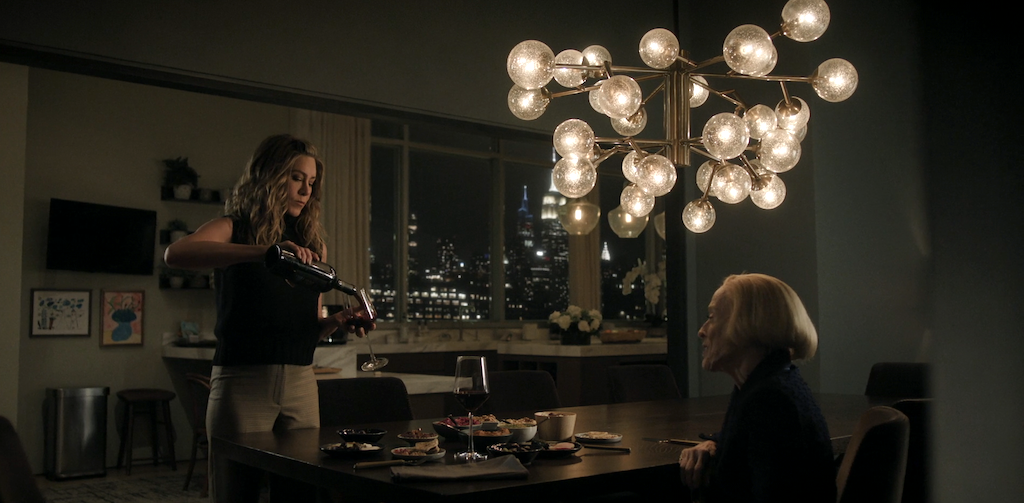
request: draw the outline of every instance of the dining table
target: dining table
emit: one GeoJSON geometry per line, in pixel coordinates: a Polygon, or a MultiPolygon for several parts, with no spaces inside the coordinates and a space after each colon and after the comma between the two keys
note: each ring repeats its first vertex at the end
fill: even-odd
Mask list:
{"type": "MultiPolygon", "coordinates": [[[[558,408],[554,411],[576,413],[575,432],[608,432],[622,436],[615,444],[585,444],[575,453],[562,457],[539,457],[526,465],[527,476],[521,478],[457,480],[399,480],[392,476],[392,467],[355,468],[357,462],[388,460],[392,458],[391,449],[409,445],[397,435],[414,430],[433,431],[433,423],[444,418],[428,418],[367,424],[323,425],[319,428],[213,436],[211,440],[215,463],[239,463],[314,485],[352,500],[477,502],[502,501],[572,501],[626,492],[640,497],[682,493],[686,490],[679,477],[678,456],[687,444],[665,440],[698,442],[702,435],[716,433],[721,426],[731,395],[700,397],[558,408]],[[320,446],[343,441],[338,430],[344,428],[378,428],[388,432],[378,443],[382,448],[372,455],[355,459],[330,456],[321,451],[320,446]],[[600,447],[617,447],[611,451],[600,447]]],[[[893,401],[852,394],[814,394],[827,421],[836,454],[842,453],[862,414],[873,405],[889,405],[893,401]]],[[[454,453],[467,449],[465,439],[440,439],[439,447],[446,451],[445,457],[432,463],[455,464],[454,453]]],[[[497,419],[533,417],[534,410],[503,415],[497,419]]]]}

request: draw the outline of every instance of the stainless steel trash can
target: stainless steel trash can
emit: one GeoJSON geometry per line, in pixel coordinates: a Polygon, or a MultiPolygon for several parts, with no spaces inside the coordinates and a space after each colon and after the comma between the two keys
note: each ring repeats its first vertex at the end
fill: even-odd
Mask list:
{"type": "Polygon", "coordinates": [[[107,399],[110,387],[88,387],[84,388],[46,388],[45,415],[45,473],[48,479],[55,480],[84,477],[106,476],[107,399]]]}

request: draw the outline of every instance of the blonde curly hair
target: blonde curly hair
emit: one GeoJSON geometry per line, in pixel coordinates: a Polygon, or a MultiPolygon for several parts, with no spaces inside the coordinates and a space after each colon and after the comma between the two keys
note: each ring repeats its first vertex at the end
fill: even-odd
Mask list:
{"type": "Polygon", "coordinates": [[[278,134],[264,139],[255,150],[225,203],[225,214],[243,226],[239,235],[253,244],[272,245],[281,241],[285,228],[284,217],[287,213],[289,177],[297,161],[304,155],[313,158],[316,165],[316,178],[311,189],[310,198],[299,215],[296,225],[299,243],[323,256],[325,243],[323,226],[320,221],[322,185],[324,169],[315,147],[309,142],[287,134],[278,134]]]}

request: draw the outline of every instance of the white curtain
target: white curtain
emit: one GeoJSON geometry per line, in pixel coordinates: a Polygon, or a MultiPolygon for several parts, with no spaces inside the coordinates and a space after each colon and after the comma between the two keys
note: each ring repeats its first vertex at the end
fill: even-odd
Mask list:
{"type": "MultiPolygon", "coordinates": [[[[568,240],[569,250],[569,303],[585,309],[598,311],[601,307],[600,231],[600,224],[588,234],[580,236],[570,235],[568,240]]],[[[599,194],[599,187],[595,186],[590,193],[582,198],[592,203],[600,205],[599,194]]]]}
{"type": "MultiPolygon", "coordinates": [[[[290,109],[290,132],[297,137],[308,140],[316,146],[324,164],[322,214],[326,235],[327,255],[323,261],[334,266],[341,280],[369,289],[370,267],[370,153],[371,137],[370,120],[300,109],[290,109]]],[[[331,292],[324,294],[324,304],[342,304],[342,292],[331,292]]]]}

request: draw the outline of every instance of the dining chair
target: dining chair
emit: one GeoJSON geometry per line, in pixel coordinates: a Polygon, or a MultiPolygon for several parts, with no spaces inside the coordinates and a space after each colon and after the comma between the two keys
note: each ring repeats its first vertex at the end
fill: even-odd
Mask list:
{"type": "Polygon", "coordinates": [[[0,416],[0,502],[9,503],[43,503],[47,500],[43,496],[37,484],[22,442],[11,422],[5,416],[0,416]]]}
{"type": "Polygon", "coordinates": [[[339,378],[318,380],[321,427],[329,427],[380,422],[410,420],[414,419],[407,389],[403,381],[396,377],[360,377],[356,378],[339,378]]]}
{"type": "Polygon", "coordinates": [[[607,368],[608,387],[609,397],[612,403],[619,403],[681,398],[675,376],[670,367],[662,364],[634,364],[632,365],[614,365],[607,368]]]}
{"type": "Polygon", "coordinates": [[[507,371],[490,371],[489,376],[490,397],[476,412],[480,414],[530,414],[534,412],[561,407],[561,403],[555,381],[549,372],[542,370],[509,370],[507,371]]]}
{"type": "Polygon", "coordinates": [[[904,399],[896,402],[891,406],[906,415],[909,420],[910,429],[907,465],[902,498],[902,503],[927,503],[931,499],[929,494],[930,468],[929,461],[931,457],[929,437],[930,433],[930,417],[932,406],[932,399],[904,399]]]}
{"type": "Polygon", "coordinates": [[[900,503],[906,469],[909,438],[909,419],[901,412],[889,406],[877,406],[869,409],[861,416],[851,438],[837,474],[838,503],[900,503]]]}
{"type": "Polygon", "coordinates": [[[874,364],[870,371],[864,395],[878,397],[917,398],[930,398],[930,392],[928,384],[930,368],[928,363],[910,362],[880,362],[874,364]]]}
{"type": "MultiPolygon", "coordinates": [[[[194,373],[187,373],[186,377],[190,398],[190,402],[186,412],[193,432],[190,458],[183,490],[188,490],[196,464],[198,450],[201,449],[208,453],[209,445],[206,427],[206,418],[207,408],[210,392],[210,376],[194,373]]],[[[208,480],[202,484],[201,496],[206,497],[208,490],[208,480]]]]}

